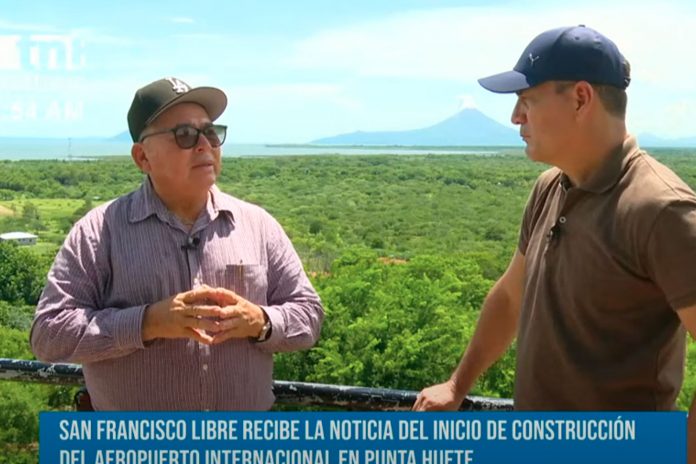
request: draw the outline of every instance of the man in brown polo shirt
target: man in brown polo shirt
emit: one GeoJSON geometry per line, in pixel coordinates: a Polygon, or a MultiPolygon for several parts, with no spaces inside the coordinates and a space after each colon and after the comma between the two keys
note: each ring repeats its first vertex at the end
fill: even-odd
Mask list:
{"type": "MultiPolygon", "coordinates": [[[[524,51],[513,71],[478,80],[483,87],[497,93],[516,93],[518,98],[512,114],[512,123],[519,125],[529,158],[555,166],[541,175],[534,186],[523,217],[518,248],[508,268],[486,297],[476,331],[457,369],[447,382],[424,389],[413,408],[417,410],[456,410],[480,374],[498,359],[517,335],[517,362],[514,401],[517,410],[672,410],[683,380],[686,332],[696,335],[696,195],[680,178],[639,148],[635,139],[627,133],[625,124],[626,92],[630,79],[629,65],[612,41],[592,29],[581,26],[547,31],[536,37],[524,51]]],[[[689,443],[694,443],[695,408],[691,405],[689,443]]]]}

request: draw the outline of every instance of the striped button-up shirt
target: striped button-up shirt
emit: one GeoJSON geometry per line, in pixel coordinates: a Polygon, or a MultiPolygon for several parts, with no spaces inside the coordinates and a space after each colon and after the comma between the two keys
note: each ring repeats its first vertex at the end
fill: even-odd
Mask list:
{"type": "Polygon", "coordinates": [[[320,300],[304,272],[300,259],[280,225],[263,209],[227,195],[212,186],[206,207],[189,231],[164,205],[146,178],[140,189],[94,209],[75,224],[56,257],[37,308],[31,334],[32,350],[43,361],[81,363],[93,406],[98,410],[266,410],[273,404],[272,384],[273,352],[308,348],[317,341],[324,312],[320,300]],[[230,289],[263,308],[272,323],[271,337],[263,342],[235,338],[218,345],[205,345],[189,339],[158,339],[144,344],[141,332],[145,306],[204,284],[230,289]]]}

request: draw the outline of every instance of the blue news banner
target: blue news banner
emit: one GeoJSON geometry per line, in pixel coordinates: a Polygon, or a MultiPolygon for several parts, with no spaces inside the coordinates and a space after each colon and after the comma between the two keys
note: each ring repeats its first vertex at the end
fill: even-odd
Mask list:
{"type": "Polygon", "coordinates": [[[277,412],[255,413],[156,413],[134,412],[108,413],[70,413],[46,412],[40,414],[40,463],[45,464],[357,464],[416,464],[583,463],[682,464],[686,462],[686,414],[681,412],[651,413],[533,413],[509,412],[481,413],[328,413],[277,412]]]}

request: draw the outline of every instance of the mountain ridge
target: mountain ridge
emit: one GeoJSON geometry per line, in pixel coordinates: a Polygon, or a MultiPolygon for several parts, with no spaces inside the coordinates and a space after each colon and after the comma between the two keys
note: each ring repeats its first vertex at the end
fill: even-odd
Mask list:
{"type": "Polygon", "coordinates": [[[308,143],[322,145],[335,145],[339,144],[358,145],[402,145],[445,146],[522,146],[522,141],[516,131],[497,122],[476,109],[467,108],[439,122],[427,127],[409,130],[393,131],[358,131],[316,139],[308,143]]]}
{"type": "MultiPolygon", "coordinates": [[[[523,143],[517,131],[501,124],[476,109],[467,108],[437,123],[427,127],[409,130],[389,131],[365,131],[361,130],[317,139],[307,143],[313,145],[378,146],[522,146],[523,143]]],[[[637,137],[641,146],[649,148],[696,148],[696,136],[673,138],[665,138],[649,133],[641,133],[637,137]]]]}

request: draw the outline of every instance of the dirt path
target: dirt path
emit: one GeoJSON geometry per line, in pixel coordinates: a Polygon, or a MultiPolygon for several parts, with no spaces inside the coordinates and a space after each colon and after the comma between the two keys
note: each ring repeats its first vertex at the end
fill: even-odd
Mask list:
{"type": "Polygon", "coordinates": [[[10,209],[4,206],[0,205],[0,216],[5,216],[14,215],[14,212],[10,209]]]}

